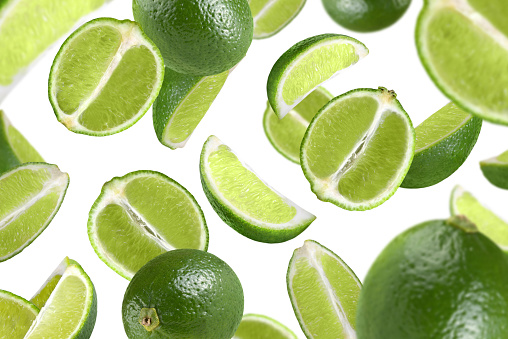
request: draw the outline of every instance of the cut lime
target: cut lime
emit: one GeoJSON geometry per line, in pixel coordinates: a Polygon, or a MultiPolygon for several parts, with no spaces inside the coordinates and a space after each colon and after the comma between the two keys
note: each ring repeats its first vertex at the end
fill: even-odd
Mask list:
{"type": "Polygon", "coordinates": [[[4,112],[0,109],[0,174],[20,165],[27,162],[42,162],[44,161],[39,154],[25,138],[10,122],[4,112]]]}
{"type": "Polygon", "coordinates": [[[39,309],[30,302],[18,296],[6,291],[0,290],[0,338],[11,339],[22,339],[29,329],[32,323],[36,319],[39,309]]]}
{"type": "Polygon", "coordinates": [[[202,210],[192,195],[183,187],[175,181],[161,173],[152,171],[136,171],[121,177],[116,177],[104,184],[100,195],[93,205],[89,215],[88,226],[88,233],[90,241],[97,255],[112,269],[125,278],[130,280],[135,273],[150,260],[161,254],[174,249],[183,248],[206,250],[208,245],[208,231],[202,210]]]}
{"type": "Polygon", "coordinates": [[[92,282],[79,264],[73,260],[65,258],[63,262],[52,275],[52,277],[61,275],[61,277],[48,298],[37,317],[24,338],[27,339],[41,339],[45,338],[58,339],[68,339],[73,338],[85,339],[90,338],[95,324],[97,312],[97,296],[92,282]]]}
{"type": "Polygon", "coordinates": [[[475,224],[479,230],[493,241],[504,251],[508,253],[508,224],[490,210],[482,205],[472,194],[466,191],[461,186],[457,186],[452,190],[450,206],[452,215],[464,215],[475,224]]]}
{"type": "Polygon", "coordinates": [[[467,113],[462,110],[453,103],[449,103],[427,119],[415,129],[416,137],[415,155],[410,168],[401,186],[405,188],[421,188],[434,185],[444,180],[454,173],[466,160],[475,145],[481,130],[482,124],[482,120],[467,113]]]}
{"type": "Polygon", "coordinates": [[[53,63],[49,80],[49,97],[58,120],[73,132],[97,136],[105,136],[120,132],[130,127],[144,115],[157,96],[163,80],[164,70],[163,60],[157,47],[149,40],[136,23],[128,20],[121,21],[109,18],[100,18],[91,21],[80,27],[64,42],[53,63]]]}
{"type": "Polygon", "coordinates": [[[230,72],[228,71],[215,75],[202,77],[183,74],[178,73],[166,67],[164,81],[158,97],[154,103],[153,110],[153,118],[155,130],[159,141],[164,145],[174,149],[184,147],[193,132],[210,107],[222,88],[230,72]]]}
{"type": "Polygon", "coordinates": [[[307,0],[249,0],[249,2],[254,22],[254,39],[261,39],[271,37],[280,31],[285,27],[297,16],[304,6],[307,0]]]}
{"type": "Polygon", "coordinates": [[[297,339],[297,336],[288,328],[274,319],[263,315],[253,314],[248,314],[243,316],[241,323],[232,339],[297,339]]]}
{"type": "Polygon", "coordinates": [[[273,67],[268,78],[267,91],[269,101],[276,115],[281,119],[322,83],[335,76],[341,71],[356,63],[370,52],[360,41],[347,36],[335,34],[323,34],[306,39],[294,45],[279,58],[273,67]]]}
{"type": "Polygon", "coordinates": [[[333,252],[316,242],[308,239],[301,248],[295,250],[290,262],[287,277],[288,292],[297,318],[303,331],[308,338],[328,338],[347,339],[356,338],[355,329],[356,308],[361,288],[361,283],[352,270],[333,252]]]}
{"type": "Polygon", "coordinates": [[[480,162],[480,166],[483,173],[489,182],[498,187],[504,189],[508,189],[508,150],[500,155],[480,162]]]}
{"type": "Polygon", "coordinates": [[[60,171],[57,166],[44,163],[27,163],[11,170],[0,176],[0,263],[16,255],[29,245],[44,231],[58,211],[63,200],[69,183],[69,178],[67,174],[60,171]]]}
{"type": "Polygon", "coordinates": [[[415,141],[415,134],[411,121],[392,91],[381,88],[379,90],[369,89],[357,89],[335,98],[319,111],[312,121],[304,137],[301,150],[301,162],[304,173],[311,185],[312,190],[320,200],[327,201],[348,210],[365,210],[377,207],[393,195],[401,183],[409,168],[413,157],[415,141]]]}
{"type": "Polygon", "coordinates": [[[30,300],[34,305],[40,309],[42,309],[45,305],[58,284],[69,265],[70,265],[76,262],[68,258],[65,258],[60,264],[53,272],[46,281],[40,288],[37,292],[30,300]]]}
{"type": "Polygon", "coordinates": [[[508,124],[508,73],[504,72],[508,67],[508,25],[506,19],[508,15],[508,3],[504,0],[485,1],[481,0],[426,0],[419,17],[416,32],[416,42],[421,60],[433,80],[443,93],[465,110],[482,118],[497,123],[508,124]]]}
{"type": "Polygon", "coordinates": [[[205,143],[201,154],[200,167],[201,180],[204,191],[213,208],[225,223],[241,234],[253,240],[262,242],[273,243],[284,242],[297,236],[302,232],[315,220],[314,216],[274,190],[258,177],[246,164],[242,163],[231,149],[214,136],[210,136],[205,143]]]}
{"type": "Polygon", "coordinates": [[[281,154],[289,160],[298,164],[300,163],[300,148],[302,140],[310,122],[320,109],[329,101],[334,97],[328,91],[321,87],[318,87],[288,113],[284,119],[278,119],[268,102],[264,115],[263,122],[265,133],[273,147],[281,154]]]}

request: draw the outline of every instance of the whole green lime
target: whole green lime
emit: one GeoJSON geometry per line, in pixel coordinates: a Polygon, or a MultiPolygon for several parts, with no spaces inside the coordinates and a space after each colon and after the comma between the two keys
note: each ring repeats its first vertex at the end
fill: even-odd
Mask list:
{"type": "Polygon", "coordinates": [[[242,286],[234,271],[223,261],[214,255],[203,251],[191,249],[178,249],[163,254],[151,260],[135,274],[126,291],[122,307],[122,313],[125,332],[130,339],[148,338],[152,339],[163,338],[194,338],[227,339],[232,338],[242,319],[244,302],[242,286]]]}
{"type": "Polygon", "coordinates": [[[441,220],[427,222],[414,227],[398,236],[384,249],[369,271],[360,294],[357,316],[357,331],[358,339],[400,339],[457,339],[461,338],[480,339],[494,339],[507,338],[508,328],[508,256],[502,252],[498,246],[478,231],[475,225],[461,215],[447,221],[441,220]]]}
{"type": "Polygon", "coordinates": [[[177,72],[187,74],[205,76],[221,73],[234,67],[245,56],[253,38],[253,17],[247,0],[133,0],[133,11],[135,20],[141,25],[143,30],[159,48],[167,66],[177,72]]]}
{"type": "Polygon", "coordinates": [[[322,0],[325,8],[332,19],[340,25],[351,30],[361,32],[370,32],[380,30],[392,25],[401,18],[406,11],[412,0],[322,0]]]}

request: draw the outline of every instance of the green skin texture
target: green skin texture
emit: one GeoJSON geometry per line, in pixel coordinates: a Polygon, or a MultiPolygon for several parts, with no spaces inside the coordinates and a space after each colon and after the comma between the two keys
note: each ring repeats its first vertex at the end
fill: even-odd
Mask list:
{"type": "MultiPolygon", "coordinates": [[[[435,185],[446,179],[459,169],[469,156],[476,143],[482,127],[482,120],[477,117],[473,117],[469,121],[456,132],[439,142],[421,152],[416,152],[409,170],[404,180],[400,186],[404,188],[423,188],[435,185]],[[469,139],[471,135],[475,135],[473,139],[469,139]]],[[[418,134],[418,128],[415,128],[416,134],[418,134]]]]}
{"type": "Polygon", "coordinates": [[[242,319],[244,303],[243,291],[240,281],[232,269],[223,261],[214,255],[204,251],[189,249],[180,249],[165,253],[153,259],[140,269],[133,278],[126,291],[122,306],[123,323],[127,336],[132,339],[182,338],[200,338],[229,339],[233,336],[242,319]],[[155,308],[160,321],[159,326],[149,332],[139,323],[142,308],[155,308]]]}
{"type": "Polygon", "coordinates": [[[140,23],[144,31],[160,49],[165,62],[166,66],[177,72],[203,76],[221,73],[232,68],[242,60],[250,46],[253,38],[253,19],[249,5],[246,0],[200,0],[190,1],[168,0],[159,1],[151,0],[133,0],[133,11],[135,20],[140,23]]]}
{"type": "Polygon", "coordinates": [[[381,253],[367,274],[359,300],[357,320],[357,331],[358,339],[384,339],[388,338],[421,339],[458,339],[471,338],[494,339],[505,338],[508,319],[508,258],[497,245],[476,230],[475,226],[467,221],[472,228],[462,227],[455,221],[434,220],[418,225],[396,237],[381,253]]]}
{"type": "Polygon", "coordinates": [[[498,164],[486,163],[480,162],[480,167],[485,177],[490,183],[499,188],[508,190],[508,164],[498,164]]]}
{"type": "Polygon", "coordinates": [[[390,26],[399,20],[404,14],[410,5],[412,0],[322,0],[324,7],[331,18],[340,25],[350,30],[361,32],[371,32],[381,30],[390,26]]]}

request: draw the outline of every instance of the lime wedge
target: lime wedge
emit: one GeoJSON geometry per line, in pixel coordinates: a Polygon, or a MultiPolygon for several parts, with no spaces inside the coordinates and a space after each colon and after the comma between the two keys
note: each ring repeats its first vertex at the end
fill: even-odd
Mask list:
{"type": "Polygon", "coordinates": [[[201,154],[200,167],[201,180],[204,191],[213,208],[225,223],[241,234],[255,241],[270,243],[284,242],[295,237],[305,230],[315,219],[315,217],[273,189],[256,175],[246,164],[242,163],[231,149],[214,136],[210,136],[205,143],[201,154]]]}
{"type": "Polygon", "coordinates": [[[294,45],[279,58],[273,67],[268,77],[267,92],[269,101],[276,115],[281,119],[322,83],[335,76],[341,71],[356,63],[370,52],[360,41],[347,36],[335,34],[323,34],[306,39],[294,45]]]}
{"type": "Polygon", "coordinates": [[[141,30],[137,23],[127,20],[121,21],[109,18],[99,18],[86,23],[73,33],[63,44],[54,61],[49,78],[49,97],[58,120],[73,132],[97,136],[105,136],[120,132],[130,127],[144,115],[156,98],[163,81],[164,67],[162,58],[158,49],[141,30]]]}
{"type": "Polygon", "coordinates": [[[405,188],[421,188],[434,185],[444,180],[454,173],[466,160],[475,145],[481,130],[482,124],[482,120],[463,111],[453,103],[449,103],[427,119],[415,129],[416,137],[415,155],[410,168],[401,186],[405,188]]]}
{"type": "Polygon", "coordinates": [[[249,0],[249,2],[254,22],[254,39],[261,39],[271,37],[280,31],[285,27],[297,16],[304,6],[307,0],[249,0]]]}
{"type": "Polygon", "coordinates": [[[0,174],[20,165],[27,162],[45,162],[39,154],[16,128],[11,124],[6,115],[1,109],[0,112],[0,174]]]}
{"type": "Polygon", "coordinates": [[[66,257],[60,264],[53,272],[46,281],[40,288],[37,292],[30,300],[34,305],[40,309],[42,309],[45,305],[61,279],[66,270],[74,261],[66,257]]]}
{"type": "Polygon", "coordinates": [[[327,201],[348,210],[366,210],[379,206],[393,195],[401,183],[409,168],[413,157],[415,136],[411,121],[397,99],[394,92],[381,88],[379,90],[369,89],[357,89],[335,98],[319,111],[312,121],[305,135],[301,148],[301,163],[304,173],[311,185],[312,190],[320,200],[327,201]]]}
{"type": "Polygon", "coordinates": [[[202,77],[183,74],[178,73],[166,67],[163,85],[153,107],[153,118],[155,130],[159,141],[164,145],[172,149],[184,147],[193,132],[210,107],[222,88],[230,72],[228,71],[215,75],[202,77]]]}
{"type": "Polygon", "coordinates": [[[475,224],[480,231],[494,242],[504,251],[508,253],[508,224],[490,210],[482,205],[472,194],[466,191],[461,186],[456,186],[453,190],[451,196],[451,211],[452,215],[464,215],[475,224]]]}
{"type": "Polygon", "coordinates": [[[232,339],[297,339],[297,336],[288,328],[274,319],[263,315],[253,314],[247,314],[243,316],[241,323],[232,339]]]}
{"type": "Polygon", "coordinates": [[[297,318],[303,331],[308,338],[326,338],[349,339],[356,338],[355,329],[356,308],[361,288],[361,283],[352,270],[335,254],[327,248],[312,240],[307,240],[301,248],[295,250],[290,262],[287,277],[288,292],[297,318]]]}
{"type": "Polygon", "coordinates": [[[494,185],[500,188],[504,189],[508,189],[508,151],[506,151],[498,156],[480,162],[480,166],[485,178],[494,185]]]}
{"type": "Polygon", "coordinates": [[[11,339],[22,339],[29,329],[32,323],[36,319],[39,309],[30,302],[18,296],[6,291],[0,290],[0,338],[11,339]]]}
{"type": "Polygon", "coordinates": [[[89,215],[88,226],[88,233],[91,244],[100,259],[116,272],[125,278],[130,280],[136,272],[150,260],[161,254],[174,249],[183,248],[206,250],[208,245],[208,231],[202,210],[192,195],[183,187],[175,181],[161,173],[152,171],[136,171],[121,177],[116,177],[104,184],[100,195],[92,207],[89,215]]]}
{"type": "Polygon", "coordinates": [[[94,286],[89,277],[78,263],[66,257],[63,262],[52,275],[52,277],[62,275],[33,323],[24,338],[27,339],[42,339],[46,338],[57,339],[83,338],[84,339],[90,338],[95,324],[97,312],[97,298],[94,286]]]}
{"type": "Polygon", "coordinates": [[[318,87],[288,113],[284,119],[279,119],[275,114],[269,102],[264,114],[263,123],[265,133],[273,147],[281,154],[289,160],[298,164],[300,163],[300,148],[302,140],[310,122],[320,109],[333,97],[328,91],[321,87],[318,87]]]}
{"type": "Polygon", "coordinates": [[[508,69],[508,25],[506,19],[508,15],[508,3],[504,0],[485,1],[481,0],[426,0],[418,20],[416,32],[416,42],[421,60],[433,80],[443,93],[465,110],[486,120],[502,124],[508,124],[508,75],[504,70],[508,69]]]}
{"type": "Polygon", "coordinates": [[[58,211],[63,200],[69,183],[69,178],[67,174],[60,171],[57,166],[44,163],[27,163],[11,170],[0,176],[0,263],[16,255],[29,245],[44,231],[58,211]]]}

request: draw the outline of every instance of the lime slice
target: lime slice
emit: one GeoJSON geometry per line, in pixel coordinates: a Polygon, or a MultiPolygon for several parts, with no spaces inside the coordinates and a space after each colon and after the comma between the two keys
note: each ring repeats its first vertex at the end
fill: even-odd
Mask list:
{"type": "Polygon", "coordinates": [[[0,290],[0,338],[11,339],[22,339],[29,329],[32,323],[36,319],[39,309],[30,302],[18,296],[6,291],[0,290]]]}
{"type": "Polygon", "coordinates": [[[322,83],[335,76],[341,71],[356,63],[367,55],[369,51],[362,43],[357,40],[347,36],[335,34],[323,34],[306,39],[294,45],[279,58],[273,67],[268,77],[267,92],[269,101],[276,115],[281,119],[322,83]]]}
{"type": "Polygon", "coordinates": [[[300,148],[302,140],[310,122],[319,110],[329,101],[334,97],[328,91],[321,87],[318,87],[296,106],[292,109],[284,119],[278,119],[268,102],[264,115],[263,122],[265,133],[273,147],[281,154],[289,160],[298,164],[300,163],[300,148]]]}
{"type": "Polygon", "coordinates": [[[497,123],[508,124],[508,75],[504,70],[508,69],[508,25],[506,19],[508,15],[508,2],[501,0],[490,1],[476,0],[427,0],[420,14],[416,31],[416,41],[421,60],[430,76],[441,91],[465,110],[487,120],[497,123]]]}
{"type": "Polygon", "coordinates": [[[44,231],[58,211],[63,200],[69,183],[69,178],[67,174],[60,171],[57,166],[44,163],[26,163],[0,176],[0,263],[16,255],[29,245],[44,231]]]}
{"type": "Polygon", "coordinates": [[[205,143],[201,154],[200,167],[201,180],[204,191],[213,208],[225,223],[241,234],[253,240],[268,243],[284,242],[295,237],[305,230],[315,219],[315,217],[273,189],[256,175],[246,164],[242,163],[229,147],[224,144],[215,136],[210,136],[205,143]]]}
{"type": "Polygon", "coordinates": [[[345,339],[356,338],[355,329],[356,308],[361,288],[361,283],[352,270],[335,254],[327,248],[312,240],[307,240],[301,248],[295,250],[290,262],[287,277],[288,292],[297,318],[303,331],[308,338],[330,338],[345,339]]]}
{"type": "Polygon", "coordinates": [[[466,191],[460,186],[456,186],[453,190],[451,196],[451,211],[452,215],[464,215],[476,225],[480,231],[493,241],[504,251],[508,253],[508,223],[507,223],[491,211],[485,207],[470,193],[466,191]]]}
{"type": "Polygon", "coordinates": [[[480,162],[480,166],[485,178],[494,185],[500,188],[504,189],[508,189],[508,150],[500,155],[480,162]]]}
{"type": "Polygon", "coordinates": [[[45,338],[58,339],[82,338],[85,339],[90,338],[95,324],[97,312],[97,296],[92,282],[79,264],[73,260],[65,258],[63,262],[52,275],[52,277],[62,275],[33,323],[24,338],[27,339],[41,339],[45,338]]]}
{"type": "Polygon", "coordinates": [[[280,31],[285,27],[297,16],[304,6],[307,0],[249,0],[249,3],[253,17],[254,23],[254,39],[261,39],[271,37],[280,31]]]}
{"type": "Polygon", "coordinates": [[[427,119],[415,129],[416,137],[415,155],[410,168],[401,186],[405,188],[421,188],[434,185],[444,180],[454,173],[466,160],[475,145],[481,130],[482,124],[482,120],[467,113],[462,110],[453,103],[449,103],[427,119]]]}
{"type": "Polygon", "coordinates": [[[232,339],[297,339],[297,336],[288,328],[274,319],[263,315],[253,314],[248,314],[243,316],[241,323],[232,339]]]}
{"type": "Polygon", "coordinates": [[[327,201],[348,210],[365,210],[377,207],[393,195],[401,183],[409,168],[413,157],[415,136],[411,121],[397,99],[394,92],[381,88],[379,90],[369,89],[357,89],[335,98],[319,111],[312,121],[304,137],[301,150],[301,162],[304,173],[311,185],[312,190],[320,200],[327,201]]]}
{"type": "Polygon", "coordinates": [[[45,162],[39,154],[24,137],[10,122],[4,112],[0,109],[0,174],[20,165],[27,162],[45,162]]]}
{"type": "Polygon", "coordinates": [[[71,29],[79,20],[83,16],[100,7],[106,1],[102,0],[20,0],[1,0],[0,5],[0,51],[0,103],[8,92],[22,77],[29,65],[45,50],[58,39],[71,29]]]}
{"type": "Polygon", "coordinates": [[[192,195],[183,187],[175,181],[161,173],[152,171],[136,171],[121,177],[116,177],[104,184],[100,195],[92,207],[89,215],[88,226],[88,233],[90,241],[97,255],[111,268],[126,279],[130,280],[136,272],[150,260],[161,254],[174,249],[183,248],[206,250],[208,245],[208,231],[202,210],[192,195]]]}
{"type": "Polygon", "coordinates": [[[146,36],[135,22],[127,20],[121,21],[109,18],[99,18],[86,23],[73,33],[63,44],[54,61],[49,78],[49,97],[58,120],[73,132],[97,136],[105,136],[120,132],[130,127],[144,115],[156,98],[163,81],[164,67],[162,58],[158,49],[146,36]]]}
{"type": "Polygon", "coordinates": [[[228,71],[215,75],[202,77],[183,74],[178,73],[166,67],[163,85],[153,107],[153,118],[155,130],[159,141],[164,145],[172,149],[184,147],[193,132],[210,107],[222,88],[230,72],[228,71]]]}

